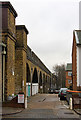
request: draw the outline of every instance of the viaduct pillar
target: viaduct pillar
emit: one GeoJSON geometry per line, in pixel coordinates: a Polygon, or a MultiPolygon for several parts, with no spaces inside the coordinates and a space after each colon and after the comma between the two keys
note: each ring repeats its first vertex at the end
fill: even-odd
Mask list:
{"type": "Polygon", "coordinates": [[[0,2],[0,9],[2,9],[2,41],[4,45],[5,43],[6,47],[6,60],[5,69],[6,67],[4,82],[5,86],[4,91],[5,98],[7,99],[8,96],[14,94],[15,92],[15,77],[14,73],[15,69],[15,50],[16,34],[15,23],[15,19],[17,16],[17,14],[15,10],[11,4],[9,3],[11,2],[0,2]]]}
{"type": "Polygon", "coordinates": [[[27,71],[26,73],[27,69],[26,66],[27,52],[27,37],[28,31],[24,25],[17,25],[16,28],[16,34],[17,38],[16,45],[16,51],[15,66],[15,79],[16,77],[15,82],[15,92],[17,93],[21,91],[25,93],[26,96],[26,75],[27,71]]]}

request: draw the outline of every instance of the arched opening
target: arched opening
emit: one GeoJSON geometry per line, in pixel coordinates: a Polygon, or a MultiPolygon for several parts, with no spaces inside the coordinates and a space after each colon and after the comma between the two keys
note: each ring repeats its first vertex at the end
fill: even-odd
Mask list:
{"type": "Polygon", "coordinates": [[[37,69],[35,67],[32,80],[32,95],[34,95],[38,93],[38,78],[37,69]]]}
{"type": "Polygon", "coordinates": [[[29,67],[28,62],[26,65],[27,70],[26,73],[26,83],[31,82],[30,70],[29,67]]]}
{"type": "Polygon", "coordinates": [[[38,78],[37,69],[35,67],[32,80],[32,83],[38,83],[38,78]]]}
{"type": "Polygon", "coordinates": [[[39,80],[39,86],[42,86],[42,73],[40,71],[39,80]]]}
{"type": "Polygon", "coordinates": [[[39,91],[41,94],[43,89],[42,86],[42,74],[40,70],[39,79],[39,91]]]}
{"type": "Polygon", "coordinates": [[[43,93],[45,93],[45,86],[46,88],[45,83],[45,74],[43,74],[43,93]]]}
{"type": "Polygon", "coordinates": [[[46,74],[45,81],[45,93],[47,93],[48,85],[48,76],[46,74]]]}
{"type": "Polygon", "coordinates": [[[31,83],[31,76],[29,66],[27,62],[26,66],[26,70],[27,68],[26,73],[26,93],[29,98],[30,95],[30,93],[31,89],[30,91],[31,87],[30,89],[31,83]]]}

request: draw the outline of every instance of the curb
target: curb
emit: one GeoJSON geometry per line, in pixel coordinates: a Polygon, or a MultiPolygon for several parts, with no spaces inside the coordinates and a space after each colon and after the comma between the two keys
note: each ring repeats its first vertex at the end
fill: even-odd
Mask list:
{"type": "Polygon", "coordinates": [[[21,110],[17,110],[16,112],[9,113],[7,113],[1,114],[0,112],[0,116],[3,116],[16,114],[20,113],[25,109],[21,110]]]}
{"type": "Polygon", "coordinates": [[[81,113],[77,112],[74,108],[74,111],[79,115],[81,115],[81,113]]]}

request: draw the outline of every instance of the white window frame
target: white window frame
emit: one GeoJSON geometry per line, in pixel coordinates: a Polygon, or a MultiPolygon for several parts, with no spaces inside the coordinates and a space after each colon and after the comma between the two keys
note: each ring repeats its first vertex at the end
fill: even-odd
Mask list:
{"type": "Polygon", "coordinates": [[[71,84],[72,82],[73,81],[68,79],[68,84],[71,84]]]}
{"type": "Polygon", "coordinates": [[[68,72],[68,76],[71,76],[72,74],[72,72],[68,72]]]}

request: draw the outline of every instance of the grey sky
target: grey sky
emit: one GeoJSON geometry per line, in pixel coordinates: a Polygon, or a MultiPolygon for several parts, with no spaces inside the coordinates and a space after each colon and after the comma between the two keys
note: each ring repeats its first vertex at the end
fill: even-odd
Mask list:
{"type": "Polygon", "coordinates": [[[52,67],[56,64],[60,64],[64,63],[71,62],[72,43],[73,35],[73,30],[75,29],[79,29],[79,25],[78,27],[79,21],[79,0],[67,0],[63,1],[61,0],[57,0],[57,2],[54,0],[10,0],[11,3],[15,9],[18,14],[18,16],[16,19],[16,24],[25,24],[29,32],[28,39],[28,44],[37,55],[50,70],[52,70],[52,67]]]}

